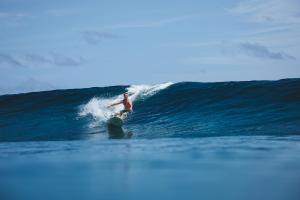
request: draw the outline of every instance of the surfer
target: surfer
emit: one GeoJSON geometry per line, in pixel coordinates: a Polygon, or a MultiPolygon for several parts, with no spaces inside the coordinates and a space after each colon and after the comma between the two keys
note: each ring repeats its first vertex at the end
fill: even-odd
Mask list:
{"type": "Polygon", "coordinates": [[[121,102],[114,103],[108,106],[108,107],[112,107],[120,104],[123,104],[124,108],[124,109],[120,111],[121,112],[114,114],[117,116],[123,117],[121,116],[125,113],[128,113],[132,111],[132,107],[133,105],[131,100],[129,99],[128,94],[126,91],[123,95],[123,100],[119,101],[121,102]]]}

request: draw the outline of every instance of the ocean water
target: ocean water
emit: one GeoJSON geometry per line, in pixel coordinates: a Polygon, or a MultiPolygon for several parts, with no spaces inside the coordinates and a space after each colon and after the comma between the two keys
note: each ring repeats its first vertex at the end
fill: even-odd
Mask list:
{"type": "Polygon", "coordinates": [[[52,91],[0,96],[0,199],[156,199],[300,199],[300,79],[287,79],[276,81],[260,81],[205,83],[187,82],[150,85],[138,85],[52,91]],[[128,92],[134,104],[133,112],[126,118],[123,128],[109,127],[106,122],[112,114],[122,109],[122,105],[108,110],[107,105],[120,99],[124,91],[128,92]]]}

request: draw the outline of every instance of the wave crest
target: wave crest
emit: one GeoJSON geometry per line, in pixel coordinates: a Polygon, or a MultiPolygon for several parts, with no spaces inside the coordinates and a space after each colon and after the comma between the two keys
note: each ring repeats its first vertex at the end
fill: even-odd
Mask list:
{"type": "MultiPolygon", "coordinates": [[[[95,127],[98,123],[102,123],[107,121],[107,119],[111,117],[114,113],[120,112],[123,108],[123,106],[122,105],[118,105],[113,107],[108,108],[107,106],[111,104],[122,100],[123,99],[122,94],[109,98],[104,98],[96,97],[92,98],[89,102],[85,104],[80,107],[79,116],[83,117],[87,116],[91,116],[94,120],[90,125],[90,127],[95,127]]],[[[134,102],[141,99],[145,99],[168,87],[174,83],[168,82],[167,83],[152,85],[132,85],[125,89],[128,93],[130,99],[134,102]]]]}

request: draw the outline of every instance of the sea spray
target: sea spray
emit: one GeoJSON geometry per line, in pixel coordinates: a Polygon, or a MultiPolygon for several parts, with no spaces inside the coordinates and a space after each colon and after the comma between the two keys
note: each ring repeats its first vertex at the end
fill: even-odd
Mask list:
{"type": "MultiPolygon", "coordinates": [[[[98,125],[98,123],[102,123],[107,121],[107,119],[111,117],[114,114],[121,111],[123,109],[123,105],[117,105],[113,107],[107,107],[113,103],[120,102],[123,98],[123,94],[120,94],[110,98],[106,98],[94,97],[86,104],[80,106],[79,116],[83,117],[87,116],[91,116],[94,120],[89,125],[89,127],[94,127],[98,125]]],[[[152,85],[131,85],[130,87],[126,88],[126,92],[128,92],[129,98],[134,102],[135,100],[144,99],[153,95],[159,91],[165,89],[174,83],[168,82],[167,83],[152,85]]]]}

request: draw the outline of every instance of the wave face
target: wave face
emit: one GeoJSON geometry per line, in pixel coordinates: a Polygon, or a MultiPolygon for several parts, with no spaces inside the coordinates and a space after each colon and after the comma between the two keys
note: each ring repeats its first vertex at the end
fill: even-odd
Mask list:
{"type": "Polygon", "coordinates": [[[291,135],[300,135],[300,79],[287,79],[276,81],[258,81],[236,82],[202,83],[193,82],[169,83],[154,85],[117,86],[97,88],[61,90],[13,95],[0,96],[0,141],[64,140],[95,138],[108,138],[108,133],[106,121],[114,113],[122,109],[121,105],[108,110],[107,105],[122,98],[122,93],[127,91],[134,104],[133,112],[125,121],[124,129],[131,132],[134,138],[189,138],[215,136],[240,136],[263,135],[276,135],[280,136],[291,135]]]}

